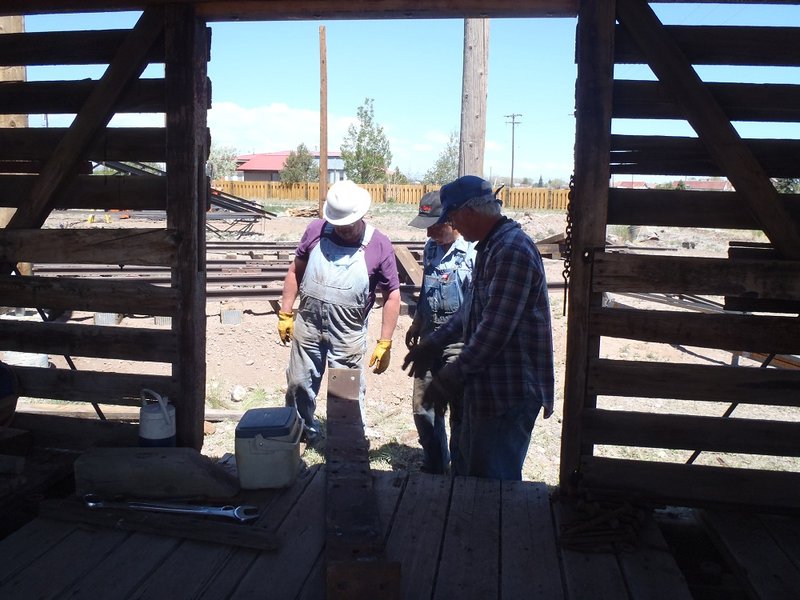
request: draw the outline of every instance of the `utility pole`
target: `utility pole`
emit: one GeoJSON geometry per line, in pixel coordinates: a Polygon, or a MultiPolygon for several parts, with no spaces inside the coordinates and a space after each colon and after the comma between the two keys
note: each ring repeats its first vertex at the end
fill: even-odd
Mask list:
{"type": "Polygon", "coordinates": [[[488,71],[489,19],[464,19],[464,38],[460,145],[458,175],[462,176],[467,174],[483,176],[485,141],[488,71]]]}
{"type": "Polygon", "coordinates": [[[325,26],[319,26],[319,32],[320,54],[320,139],[319,162],[319,195],[318,214],[321,219],[323,215],[323,206],[327,193],[328,172],[327,165],[328,154],[327,137],[327,62],[326,39],[326,30],[325,26]]]}
{"type": "Polygon", "coordinates": [[[511,155],[511,178],[509,187],[512,188],[514,187],[514,167],[515,145],[515,127],[519,122],[516,118],[523,116],[518,113],[513,113],[508,115],[504,116],[512,120],[506,122],[512,124],[512,132],[511,155]]]}

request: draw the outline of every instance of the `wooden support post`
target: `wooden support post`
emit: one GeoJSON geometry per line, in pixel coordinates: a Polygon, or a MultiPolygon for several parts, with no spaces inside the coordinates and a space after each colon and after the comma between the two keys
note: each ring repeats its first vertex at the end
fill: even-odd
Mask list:
{"type": "Polygon", "coordinates": [[[612,95],[613,87],[613,60],[615,9],[615,0],[581,0],[577,36],[578,77],[576,91],[576,144],[574,196],[572,200],[573,235],[568,324],[565,393],[562,435],[560,485],[567,494],[574,493],[582,453],[592,451],[583,445],[581,437],[581,415],[584,407],[594,407],[596,396],[587,394],[586,382],[589,360],[599,355],[599,337],[589,334],[589,314],[591,307],[601,305],[601,294],[591,292],[591,255],[595,248],[604,248],[608,194],[612,95]]]}
{"type": "Polygon", "coordinates": [[[169,228],[176,230],[180,239],[172,272],[172,286],[177,289],[179,309],[172,326],[178,337],[178,352],[172,376],[178,380],[180,395],[171,399],[176,405],[176,436],[178,445],[201,449],[203,441],[203,420],[205,397],[206,302],[205,211],[208,182],[205,173],[205,164],[208,156],[209,138],[206,121],[208,101],[207,71],[209,31],[195,13],[195,6],[187,4],[171,4],[165,10],[165,69],[167,104],[166,132],[167,148],[167,220],[169,228]]]}
{"type": "Polygon", "coordinates": [[[488,74],[489,18],[480,19],[464,19],[462,99],[459,163],[458,175],[483,175],[485,140],[488,74]]]}

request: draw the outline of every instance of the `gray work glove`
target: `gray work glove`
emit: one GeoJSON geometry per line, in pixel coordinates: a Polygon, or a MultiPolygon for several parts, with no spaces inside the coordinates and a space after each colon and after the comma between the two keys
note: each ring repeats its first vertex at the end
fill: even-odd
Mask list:
{"type": "Polygon", "coordinates": [[[422,403],[423,407],[428,408],[433,407],[436,415],[444,415],[451,398],[460,396],[463,392],[463,377],[455,363],[448,363],[437,372],[426,389],[423,398],[422,403]]]}
{"type": "Polygon", "coordinates": [[[420,316],[420,311],[418,310],[406,334],[405,343],[408,349],[411,349],[419,343],[420,334],[422,330],[422,319],[420,316]]]}
{"type": "Polygon", "coordinates": [[[402,367],[405,371],[407,367],[409,376],[414,377],[423,378],[433,365],[437,359],[441,357],[442,351],[441,347],[428,341],[423,341],[412,347],[404,359],[402,367]]]}

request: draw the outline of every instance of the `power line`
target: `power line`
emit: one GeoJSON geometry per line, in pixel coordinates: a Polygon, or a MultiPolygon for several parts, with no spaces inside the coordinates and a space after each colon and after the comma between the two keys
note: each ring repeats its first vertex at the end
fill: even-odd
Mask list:
{"type": "Polygon", "coordinates": [[[508,115],[504,115],[504,117],[511,120],[506,122],[512,124],[511,162],[511,172],[510,187],[514,188],[514,165],[515,143],[515,126],[521,121],[517,121],[517,117],[521,117],[522,114],[517,113],[513,113],[508,115]]]}

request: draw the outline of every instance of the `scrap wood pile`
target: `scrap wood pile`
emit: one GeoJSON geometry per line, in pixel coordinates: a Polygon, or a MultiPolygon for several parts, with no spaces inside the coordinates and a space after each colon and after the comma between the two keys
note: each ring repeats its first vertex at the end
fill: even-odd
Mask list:
{"type": "Polygon", "coordinates": [[[567,549],[588,552],[595,551],[605,551],[609,545],[616,544],[636,545],[639,541],[641,528],[645,520],[645,511],[626,502],[621,504],[579,501],[564,507],[559,532],[560,545],[567,549]]]}
{"type": "Polygon", "coordinates": [[[319,211],[318,207],[300,207],[296,208],[292,208],[287,210],[287,215],[293,217],[307,217],[314,218],[319,216],[319,211]]]}

